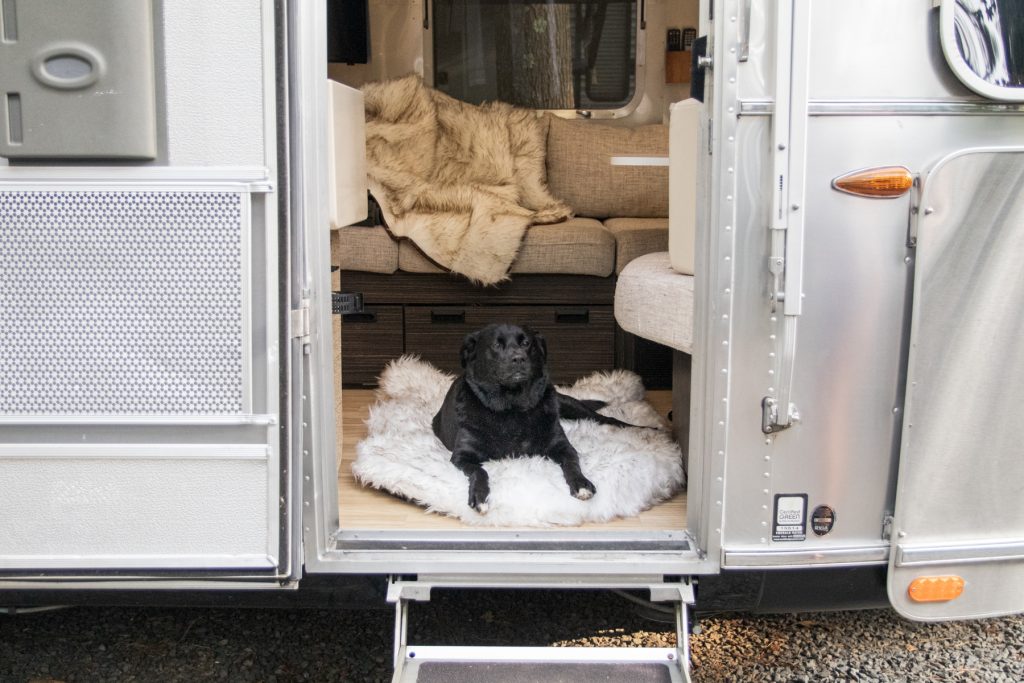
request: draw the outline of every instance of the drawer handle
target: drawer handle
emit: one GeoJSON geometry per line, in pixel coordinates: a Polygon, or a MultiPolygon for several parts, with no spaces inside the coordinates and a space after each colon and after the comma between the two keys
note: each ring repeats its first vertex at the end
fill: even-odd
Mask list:
{"type": "Polygon", "coordinates": [[[430,317],[431,323],[448,324],[454,324],[465,323],[466,314],[464,309],[433,309],[430,313],[430,317]]]}
{"type": "Polygon", "coordinates": [[[585,308],[572,308],[570,309],[558,309],[555,313],[555,323],[589,323],[589,309],[585,308]]]}
{"type": "Polygon", "coordinates": [[[373,323],[377,321],[377,314],[374,312],[365,312],[346,314],[342,316],[344,323],[373,323]]]}

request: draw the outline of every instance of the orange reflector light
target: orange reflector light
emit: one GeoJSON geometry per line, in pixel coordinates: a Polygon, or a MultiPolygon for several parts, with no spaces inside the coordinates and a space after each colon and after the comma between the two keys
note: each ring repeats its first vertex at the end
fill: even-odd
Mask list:
{"type": "Polygon", "coordinates": [[[964,589],[965,582],[962,577],[953,575],[935,576],[920,577],[912,581],[908,589],[909,598],[916,602],[939,602],[952,600],[960,596],[964,589]]]}
{"type": "Polygon", "coordinates": [[[903,195],[913,186],[913,176],[907,168],[900,166],[867,169],[850,173],[833,180],[833,188],[854,195],[868,197],[891,198],[903,195]]]}

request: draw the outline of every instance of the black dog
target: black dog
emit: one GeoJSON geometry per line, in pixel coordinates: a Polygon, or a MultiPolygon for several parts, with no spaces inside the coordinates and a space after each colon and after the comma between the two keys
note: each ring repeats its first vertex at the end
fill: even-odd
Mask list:
{"type": "Polygon", "coordinates": [[[489,490],[488,476],[482,465],[485,461],[516,455],[541,454],[559,464],[573,496],[585,501],[595,494],[596,488],[582,473],[577,452],[565,435],[558,419],[589,419],[604,424],[633,426],[594,411],[605,404],[600,401],[581,401],[557,392],[549,381],[546,366],[547,347],[544,338],[530,329],[508,324],[493,324],[466,336],[461,351],[461,363],[465,373],[453,383],[432,423],[434,433],[452,453],[451,462],[466,474],[469,480],[469,505],[481,513],[486,513],[489,490]]]}

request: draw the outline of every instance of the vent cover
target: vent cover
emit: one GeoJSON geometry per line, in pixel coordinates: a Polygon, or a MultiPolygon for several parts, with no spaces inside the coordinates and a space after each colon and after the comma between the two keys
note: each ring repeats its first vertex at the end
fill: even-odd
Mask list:
{"type": "Polygon", "coordinates": [[[241,193],[185,191],[0,191],[0,403],[0,415],[185,415],[236,414],[244,411],[245,384],[243,258],[243,232],[247,218],[241,193]]]}

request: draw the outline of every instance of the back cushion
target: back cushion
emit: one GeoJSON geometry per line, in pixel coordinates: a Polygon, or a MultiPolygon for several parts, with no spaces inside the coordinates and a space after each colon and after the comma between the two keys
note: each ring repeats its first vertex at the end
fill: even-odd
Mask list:
{"type": "Polygon", "coordinates": [[[668,217],[668,166],[612,166],[610,158],[618,156],[668,156],[668,127],[664,125],[650,125],[637,128],[628,128],[549,116],[547,151],[548,186],[552,194],[569,204],[577,215],[601,219],[609,217],[668,217]]]}

